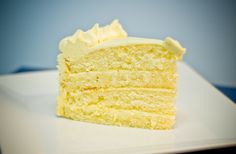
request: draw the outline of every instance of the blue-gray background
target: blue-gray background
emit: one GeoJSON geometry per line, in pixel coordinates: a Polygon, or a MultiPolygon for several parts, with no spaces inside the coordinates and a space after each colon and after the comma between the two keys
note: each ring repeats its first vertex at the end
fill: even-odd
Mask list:
{"type": "Polygon", "coordinates": [[[42,68],[55,68],[56,64],[56,57],[58,53],[58,43],[63,37],[71,34],[78,28],[85,30],[89,29],[94,24],[98,22],[102,25],[108,24],[115,18],[119,19],[123,26],[130,36],[150,37],[163,39],[168,35],[180,41],[187,49],[187,53],[184,58],[187,63],[193,67],[208,80],[213,83],[229,86],[236,86],[236,26],[236,2],[227,0],[177,0],[136,0],[104,1],[106,0],[96,1],[78,1],[54,0],[52,1],[1,1],[0,4],[0,64],[0,73],[3,74],[12,72],[18,68],[26,66],[42,68]]]}

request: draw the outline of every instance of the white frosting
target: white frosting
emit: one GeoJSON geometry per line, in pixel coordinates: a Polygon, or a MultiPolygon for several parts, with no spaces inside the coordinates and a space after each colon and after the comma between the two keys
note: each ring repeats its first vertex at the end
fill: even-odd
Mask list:
{"type": "Polygon", "coordinates": [[[85,32],[79,29],[71,36],[65,38],[60,42],[59,47],[60,51],[65,52],[67,52],[73,54],[78,53],[75,55],[83,55],[88,50],[91,48],[96,46],[102,43],[110,40],[117,39],[126,38],[127,36],[127,34],[123,29],[118,20],[114,20],[111,24],[100,28],[98,24],[96,24],[89,30],[85,32]]]}
{"type": "Polygon", "coordinates": [[[132,37],[127,37],[127,34],[123,29],[118,20],[114,20],[111,24],[103,27],[99,27],[99,26],[100,25],[96,24],[91,29],[85,32],[79,29],[71,36],[65,38],[60,42],[59,47],[60,51],[67,57],[72,57],[76,59],[90,52],[98,50],[104,48],[114,47],[119,46],[123,46],[139,44],[155,44],[159,45],[163,47],[167,50],[174,53],[175,54],[181,59],[183,54],[185,53],[186,49],[181,46],[179,42],[169,37],[167,37],[164,41],[155,39],[142,38],[132,37]]]}

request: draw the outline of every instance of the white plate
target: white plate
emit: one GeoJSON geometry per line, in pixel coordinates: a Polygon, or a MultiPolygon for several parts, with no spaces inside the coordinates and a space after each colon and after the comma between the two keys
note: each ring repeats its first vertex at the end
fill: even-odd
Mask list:
{"type": "Polygon", "coordinates": [[[9,154],[14,153],[21,154],[64,154],[87,153],[154,153],[190,151],[204,149],[236,145],[236,105],[222,94],[184,63],[179,63],[179,70],[180,78],[178,84],[177,113],[177,124],[173,130],[163,131],[100,125],[82,122],[74,121],[62,118],[58,118],[55,114],[56,99],[58,90],[57,85],[57,71],[46,71],[3,76],[0,77],[0,145],[4,154],[9,154]]]}

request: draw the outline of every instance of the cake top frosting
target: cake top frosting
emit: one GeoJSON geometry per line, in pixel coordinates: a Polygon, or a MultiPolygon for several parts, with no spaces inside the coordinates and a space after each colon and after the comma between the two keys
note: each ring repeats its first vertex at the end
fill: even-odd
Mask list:
{"type": "Polygon", "coordinates": [[[167,37],[164,41],[156,39],[155,39],[128,37],[127,34],[122,27],[118,20],[114,20],[111,24],[100,28],[99,24],[95,24],[91,29],[85,32],[79,29],[71,36],[69,36],[61,40],[59,44],[59,48],[61,52],[69,56],[70,57],[79,57],[87,53],[98,49],[110,47],[121,46],[136,44],[157,44],[162,46],[167,50],[176,54],[181,59],[186,50],[187,49],[183,48],[179,42],[169,37],[167,37]]]}

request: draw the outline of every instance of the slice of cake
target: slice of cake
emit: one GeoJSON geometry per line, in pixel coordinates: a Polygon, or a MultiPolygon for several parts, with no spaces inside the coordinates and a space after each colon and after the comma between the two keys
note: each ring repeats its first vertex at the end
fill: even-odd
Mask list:
{"type": "Polygon", "coordinates": [[[182,58],[185,50],[178,42],[168,37],[164,41],[154,39],[127,37],[127,34],[117,20],[114,20],[109,26],[101,27],[97,24],[91,29],[85,32],[78,30],[71,36],[64,38],[60,43],[59,47],[61,52],[58,56],[58,61],[60,90],[58,99],[57,110],[57,115],[76,120],[101,124],[135,127],[154,129],[172,129],[175,122],[176,111],[175,106],[177,73],[176,75],[176,62],[182,58]]]}

